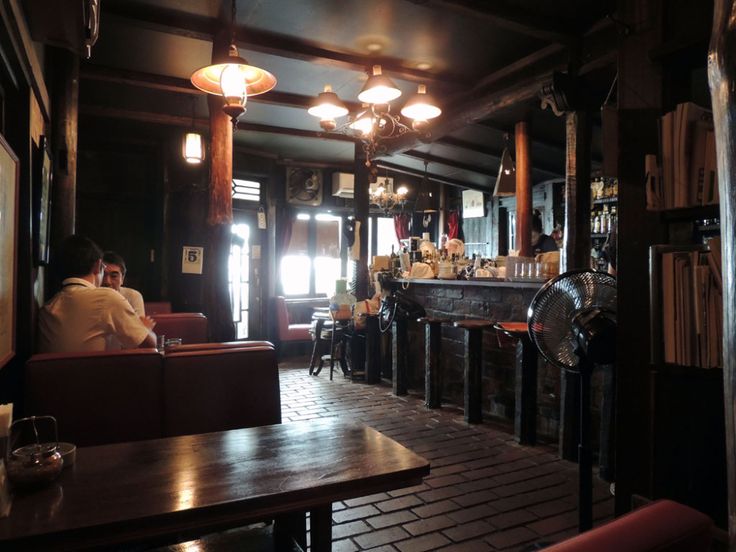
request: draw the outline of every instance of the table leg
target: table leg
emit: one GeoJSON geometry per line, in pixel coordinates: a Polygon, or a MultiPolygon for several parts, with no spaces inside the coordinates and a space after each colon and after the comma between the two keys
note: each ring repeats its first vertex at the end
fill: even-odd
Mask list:
{"type": "Polygon", "coordinates": [[[319,357],[319,351],[320,339],[322,328],[325,321],[321,319],[317,319],[315,322],[315,335],[314,344],[309,366],[309,375],[313,375],[316,363],[319,357]]]}
{"type": "Polygon", "coordinates": [[[276,517],[274,525],[274,547],[277,552],[285,551],[292,552],[294,549],[293,542],[296,542],[303,550],[307,550],[306,537],[306,516],[304,512],[298,512],[281,515],[276,517]]]}
{"type": "Polygon", "coordinates": [[[332,505],[329,504],[315,508],[310,511],[310,543],[312,552],[328,552],[332,550],[332,528],[331,519],[332,505]]]}

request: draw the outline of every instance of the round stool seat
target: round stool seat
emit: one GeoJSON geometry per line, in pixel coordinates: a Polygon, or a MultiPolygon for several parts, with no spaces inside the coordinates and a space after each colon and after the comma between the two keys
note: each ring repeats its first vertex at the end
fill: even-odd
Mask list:
{"type": "Polygon", "coordinates": [[[431,317],[427,316],[416,319],[418,323],[426,324],[437,323],[448,323],[452,320],[448,318],[438,317],[431,317]]]}
{"type": "Polygon", "coordinates": [[[502,332],[503,332],[511,337],[518,338],[522,337],[528,333],[528,324],[525,322],[499,322],[494,324],[494,328],[502,332]]]}
{"type": "Polygon", "coordinates": [[[465,320],[459,320],[454,322],[455,327],[469,330],[476,329],[482,329],[493,326],[492,322],[488,320],[476,319],[467,319],[465,320]]]}

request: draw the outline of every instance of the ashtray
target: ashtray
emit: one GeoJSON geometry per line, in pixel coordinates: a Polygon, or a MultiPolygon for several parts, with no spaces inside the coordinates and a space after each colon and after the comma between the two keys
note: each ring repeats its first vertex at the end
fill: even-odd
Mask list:
{"type": "Polygon", "coordinates": [[[63,467],[66,468],[71,466],[75,463],[76,455],[76,445],[71,443],[63,442],[59,442],[57,449],[61,456],[63,460],[63,467]]]}

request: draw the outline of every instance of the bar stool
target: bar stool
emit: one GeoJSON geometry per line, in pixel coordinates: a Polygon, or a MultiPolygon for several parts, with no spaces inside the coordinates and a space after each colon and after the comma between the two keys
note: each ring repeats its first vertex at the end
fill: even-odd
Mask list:
{"type": "Polygon", "coordinates": [[[488,320],[476,319],[467,319],[454,322],[454,327],[465,329],[465,341],[466,355],[464,361],[464,418],[467,423],[482,423],[482,375],[483,357],[482,353],[483,345],[482,341],[484,329],[492,326],[492,322],[488,320]]]}
{"type": "Polygon", "coordinates": [[[417,319],[417,322],[425,325],[425,406],[432,409],[441,407],[442,379],[441,342],[441,324],[450,322],[449,318],[425,317],[417,319]]]}
{"type": "Polygon", "coordinates": [[[516,340],[515,371],[515,406],[514,431],[516,440],[521,444],[532,445],[536,443],[537,380],[538,355],[536,347],[531,341],[528,332],[528,324],[524,322],[499,322],[493,326],[499,332],[516,340]]]}

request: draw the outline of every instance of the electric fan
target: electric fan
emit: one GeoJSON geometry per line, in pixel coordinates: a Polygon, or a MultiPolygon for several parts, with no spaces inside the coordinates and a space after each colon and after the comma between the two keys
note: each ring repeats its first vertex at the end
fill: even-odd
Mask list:
{"type": "Polygon", "coordinates": [[[592,369],[595,364],[612,364],[615,360],[616,320],[617,299],[615,278],[605,273],[588,270],[573,270],[556,277],[541,288],[532,301],[528,311],[528,330],[531,339],[545,359],[558,368],[579,374],[580,390],[580,433],[578,449],[579,489],[579,502],[578,507],[579,533],[592,528],[592,458],[590,442],[590,385],[592,369]]]}

